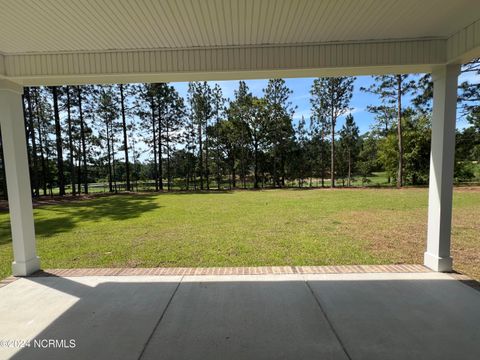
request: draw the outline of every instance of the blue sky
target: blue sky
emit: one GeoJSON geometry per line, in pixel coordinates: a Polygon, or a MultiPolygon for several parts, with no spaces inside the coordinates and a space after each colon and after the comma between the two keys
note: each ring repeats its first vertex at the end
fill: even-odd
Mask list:
{"type": "MultiPolygon", "coordinates": [[[[372,76],[361,76],[356,79],[354,86],[354,92],[351,103],[352,113],[359,128],[361,133],[369,131],[370,127],[374,121],[374,116],[366,110],[368,105],[378,105],[380,102],[377,96],[360,91],[360,87],[368,87],[372,82],[372,76]]],[[[293,105],[297,107],[294,117],[295,124],[303,115],[308,122],[310,115],[310,104],[309,100],[310,96],[309,92],[314,79],[312,78],[293,78],[291,79],[285,79],[287,85],[293,92],[290,99],[293,105]]],[[[225,98],[233,99],[234,95],[234,90],[238,89],[238,81],[216,81],[221,87],[225,98]]],[[[262,96],[264,87],[266,87],[268,80],[246,80],[247,85],[252,93],[257,96],[262,96]]],[[[187,93],[188,83],[183,82],[172,84],[182,96],[186,98],[187,93]]],[[[459,83],[467,79],[471,81],[480,81],[479,75],[462,75],[459,80],[459,83]]],[[[465,119],[457,118],[457,127],[461,128],[466,126],[465,119]]],[[[340,118],[336,129],[340,129],[343,124],[344,119],[340,118]]],[[[411,96],[405,96],[405,103],[407,106],[411,96]]],[[[216,82],[211,82],[212,85],[216,82]]]]}

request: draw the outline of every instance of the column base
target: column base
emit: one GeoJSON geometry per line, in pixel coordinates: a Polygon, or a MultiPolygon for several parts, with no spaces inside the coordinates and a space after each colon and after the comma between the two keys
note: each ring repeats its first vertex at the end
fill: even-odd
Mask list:
{"type": "Polygon", "coordinates": [[[39,270],[40,270],[40,257],[36,257],[31,259],[24,262],[22,262],[16,261],[12,262],[12,272],[14,276],[27,276],[39,270]]]}
{"type": "Polygon", "coordinates": [[[452,270],[452,258],[450,257],[446,257],[442,258],[432,254],[425,252],[424,255],[424,265],[433,270],[439,272],[451,272],[452,270]]]}

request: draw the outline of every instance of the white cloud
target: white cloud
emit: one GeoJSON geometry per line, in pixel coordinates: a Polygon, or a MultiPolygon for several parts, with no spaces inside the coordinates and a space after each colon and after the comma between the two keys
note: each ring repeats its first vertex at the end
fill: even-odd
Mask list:
{"type": "Polygon", "coordinates": [[[310,118],[311,114],[311,111],[308,109],[304,110],[296,111],[295,112],[293,116],[293,120],[300,120],[302,117],[303,116],[306,120],[310,118]]]}
{"type": "Polygon", "coordinates": [[[364,109],[359,107],[353,107],[352,109],[347,112],[346,112],[344,116],[350,115],[354,115],[355,113],[359,113],[364,111],[364,109]]]}

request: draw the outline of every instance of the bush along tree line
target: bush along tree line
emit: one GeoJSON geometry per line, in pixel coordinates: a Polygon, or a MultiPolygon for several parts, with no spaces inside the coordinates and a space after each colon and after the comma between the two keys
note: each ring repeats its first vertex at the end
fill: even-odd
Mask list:
{"type": "MultiPolygon", "coordinates": [[[[428,183],[432,97],[432,81],[430,76],[385,75],[374,77],[373,85],[359,90],[375,95],[379,101],[366,109],[376,117],[368,133],[360,134],[351,107],[355,77],[315,78],[310,91],[311,117],[294,120],[295,108],[290,100],[292,93],[283,79],[270,79],[261,97],[253,95],[245,82],[240,81],[232,99],[225,98],[219,85],[205,82],[189,82],[186,98],[182,98],[174,87],[167,83],[38,87],[25,88],[23,98],[25,126],[33,196],[79,194],[96,191],[201,190],[243,188],[364,186],[372,181],[374,172],[385,174],[384,183],[392,186],[419,185],[428,183]]],[[[459,84],[459,113],[469,125],[457,131],[455,181],[471,181],[478,177],[478,164],[480,160],[480,84],[467,81],[459,84]]],[[[479,59],[463,66],[462,72],[480,75],[479,59]]],[[[0,142],[0,191],[5,197],[5,178],[3,168],[3,153],[0,142]]]]}

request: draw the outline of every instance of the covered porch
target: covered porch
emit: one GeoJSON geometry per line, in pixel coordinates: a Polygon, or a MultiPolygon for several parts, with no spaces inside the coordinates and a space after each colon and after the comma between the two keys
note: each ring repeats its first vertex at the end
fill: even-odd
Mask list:
{"type": "Polygon", "coordinates": [[[16,345],[11,343],[0,348],[0,357],[16,359],[75,359],[98,358],[133,359],[307,359],[425,359],[477,359],[480,352],[480,314],[478,306],[480,292],[445,274],[430,271],[422,266],[346,266],[342,267],[308,267],[185,269],[129,269],[61,270],[17,280],[0,289],[0,337],[4,342],[13,339],[20,340],[16,345]]]}
{"type": "Polygon", "coordinates": [[[21,278],[0,289],[1,339],[77,339],[76,349],[2,348],[6,357],[23,358],[194,358],[314,358],[349,359],[422,358],[426,359],[479,358],[479,293],[449,277],[453,264],[450,250],[457,91],[458,76],[461,65],[480,55],[480,2],[472,0],[444,1],[429,0],[385,1],[286,1],[139,1],[135,6],[127,1],[100,1],[61,3],[51,0],[25,2],[0,1],[0,120],[4,152],[14,255],[12,275],[26,277],[42,269],[37,253],[22,107],[23,87],[109,83],[158,82],[293,77],[316,77],[414,73],[432,73],[433,105],[427,240],[423,265],[411,271],[316,274],[285,273],[260,275],[186,276],[46,276],[21,278]]]}

